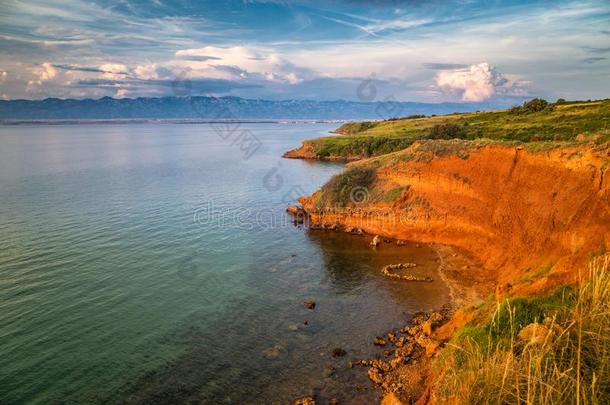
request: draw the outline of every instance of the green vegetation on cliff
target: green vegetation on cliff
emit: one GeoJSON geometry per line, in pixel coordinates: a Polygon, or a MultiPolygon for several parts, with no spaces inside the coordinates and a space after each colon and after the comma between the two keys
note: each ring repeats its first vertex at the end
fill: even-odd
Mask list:
{"type": "Polygon", "coordinates": [[[337,157],[356,157],[367,158],[405,149],[416,141],[426,139],[488,139],[496,141],[514,141],[525,142],[558,141],[569,142],[584,141],[598,137],[607,139],[609,135],[608,126],[610,122],[610,99],[582,102],[565,102],[550,103],[540,99],[535,99],[520,106],[504,111],[481,112],[425,117],[408,117],[377,122],[358,122],[345,124],[335,131],[345,135],[312,139],[316,156],[320,158],[337,157]]]}

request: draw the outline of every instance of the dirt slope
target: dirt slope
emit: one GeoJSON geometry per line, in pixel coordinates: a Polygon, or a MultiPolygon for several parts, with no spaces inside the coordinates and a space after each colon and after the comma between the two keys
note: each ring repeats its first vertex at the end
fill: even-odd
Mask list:
{"type": "Polygon", "coordinates": [[[537,291],[557,284],[575,280],[579,276],[571,271],[588,259],[592,253],[607,249],[610,238],[609,176],[605,174],[609,159],[609,146],[592,144],[555,148],[544,151],[530,151],[520,146],[496,144],[485,145],[462,143],[457,148],[448,141],[452,154],[439,147],[439,140],[432,149],[427,143],[418,143],[403,151],[384,157],[350,164],[376,167],[376,179],[372,190],[362,191],[372,195],[382,190],[401,189],[400,195],[390,201],[367,200],[341,208],[322,208],[316,205],[320,192],[300,201],[314,223],[334,223],[361,228],[367,232],[396,238],[453,245],[466,250],[480,260],[484,268],[496,276],[498,284],[512,283],[519,292],[537,291]]]}

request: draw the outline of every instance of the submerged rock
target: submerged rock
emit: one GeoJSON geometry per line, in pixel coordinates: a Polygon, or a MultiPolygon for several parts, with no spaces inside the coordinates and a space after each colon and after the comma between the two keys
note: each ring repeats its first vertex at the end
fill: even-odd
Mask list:
{"type": "Polygon", "coordinates": [[[401,275],[392,272],[395,270],[413,268],[417,266],[415,263],[400,263],[398,264],[392,264],[384,266],[381,271],[382,274],[388,277],[402,280],[407,281],[431,282],[434,280],[430,277],[419,277],[411,274],[401,275]]]}
{"type": "Polygon", "coordinates": [[[281,358],[285,356],[286,354],[286,350],[283,346],[278,344],[270,348],[264,350],[263,352],[263,356],[269,360],[273,360],[281,358]]]}
{"type": "Polygon", "coordinates": [[[316,305],[316,302],[312,300],[306,300],[308,301],[304,301],[304,306],[308,309],[312,310],[315,309],[316,305]]]}
{"type": "Polygon", "coordinates": [[[347,352],[344,349],[340,348],[334,348],[332,352],[332,356],[335,357],[341,357],[345,356],[347,352]]]}
{"type": "Polygon", "coordinates": [[[330,366],[325,367],[325,368],[323,372],[323,377],[326,378],[333,376],[336,372],[336,371],[335,367],[328,365],[330,366]]]}

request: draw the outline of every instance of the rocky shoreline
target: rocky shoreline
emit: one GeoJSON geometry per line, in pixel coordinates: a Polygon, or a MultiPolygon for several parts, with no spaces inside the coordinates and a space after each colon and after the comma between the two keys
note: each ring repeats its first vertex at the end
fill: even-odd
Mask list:
{"type": "MultiPolygon", "coordinates": [[[[384,335],[373,337],[371,343],[379,349],[380,353],[376,357],[367,359],[354,359],[348,363],[350,367],[365,367],[367,375],[374,386],[381,390],[384,399],[382,403],[414,403],[424,397],[429,371],[429,364],[431,359],[443,345],[450,335],[442,330],[444,325],[448,326],[456,308],[454,285],[456,281],[446,274],[442,274],[444,269],[448,267],[442,257],[450,252],[437,249],[440,277],[448,286],[451,292],[451,302],[436,310],[416,313],[408,323],[398,326],[384,335]]],[[[367,235],[361,228],[347,227],[337,223],[320,225],[311,223],[307,214],[300,206],[292,205],[285,210],[293,216],[295,224],[305,224],[309,230],[343,232],[359,236],[367,235]]],[[[385,266],[379,270],[386,277],[401,281],[424,282],[433,282],[432,277],[420,277],[410,274],[398,274],[397,271],[416,268],[416,263],[398,263],[385,266]]],[[[395,243],[398,247],[410,243],[403,240],[393,240],[374,235],[370,245],[373,250],[383,243],[395,243]]],[[[313,405],[317,404],[314,396],[296,399],[292,404],[313,405]]],[[[457,257],[457,253],[452,253],[453,257],[457,257]]]]}

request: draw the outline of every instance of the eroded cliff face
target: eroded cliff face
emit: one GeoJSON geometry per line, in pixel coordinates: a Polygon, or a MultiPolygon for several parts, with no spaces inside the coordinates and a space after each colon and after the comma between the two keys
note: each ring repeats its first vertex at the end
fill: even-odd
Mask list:
{"type": "Polygon", "coordinates": [[[577,280],[575,270],[589,259],[591,254],[605,250],[610,240],[609,178],[605,175],[609,159],[609,146],[583,145],[533,152],[520,146],[488,145],[472,145],[453,153],[438,153],[438,149],[431,151],[429,145],[415,144],[410,148],[386,157],[358,162],[351,165],[368,165],[376,168],[376,179],[372,190],[357,190],[365,196],[343,208],[318,207],[320,191],[299,201],[310,215],[313,223],[324,224],[338,223],[347,227],[358,227],[369,233],[403,239],[452,245],[467,250],[480,261],[484,269],[493,273],[499,284],[510,283],[525,293],[577,280]],[[370,197],[394,190],[395,198],[386,200],[370,197]]]}

